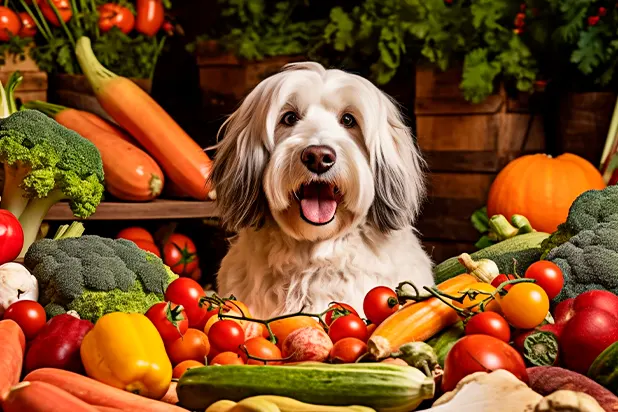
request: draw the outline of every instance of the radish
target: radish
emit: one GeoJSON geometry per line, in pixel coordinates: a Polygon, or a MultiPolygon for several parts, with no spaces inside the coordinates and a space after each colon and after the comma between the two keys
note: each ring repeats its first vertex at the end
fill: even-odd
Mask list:
{"type": "Polygon", "coordinates": [[[591,307],[576,313],[565,326],[560,339],[560,346],[561,352],[560,357],[565,366],[569,369],[585,375],[594,359],[609,346],[618,340],[618,321],[612,314],[604,310],[591,307]]]}
{"type": "Polygon", "coordinates": [[[323,362],[328,359],[330,352],[333,347],[333,343],[327,334],[322,330],[312,327],[305,327],[296,330],[288,335],[282,345],[282,357],[292,362],[301,362],[306,361],[323,362]]]}

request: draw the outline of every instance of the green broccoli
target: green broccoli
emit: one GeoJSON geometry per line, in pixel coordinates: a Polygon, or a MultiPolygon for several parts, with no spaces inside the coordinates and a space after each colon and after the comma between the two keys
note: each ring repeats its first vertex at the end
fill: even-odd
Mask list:
{"type": "Polygon", "coordinates": [[[86,218],[92,214],[102,199],[104,188],[103,184],[104,176],[100,153],[94,144],[40,112],[33,110],[24,110],[12,114],[8,117],[0,120],[0,162],[4,163],[5,179],[0,208],[8,210],[18,217],[24,231],[24,245],[20,256],[24,256],[28,248],[35,241],[38,230],[49,209],[56,203],[62,200],[68,200],[73,214],[80,218],[86,218]]]}
{"type": "Polygon", "coordinates": [[[591,190],[583,193],[574,201],[570,208],[567,221],[559,226],[557,231],[544,241],[542,245],[543,253],[540,259],[546,259],[551,250],[561,245],[582,231],[592,229],[599,223],[618,221],[618,186],[614,185],[601,190],[591,190]]]}
{"type": "Polygon", "coordinates": [[[559,302],[568,298],[574,297],[586,291],[602,289],[618,294],[618,220],[597,224],[591,229],[584,229],[561,245],[551,250],[546,259],[551,261],[560,267],[564,275],[565,283],[561,293],[555,298],[555,302],[559,302]]]}
{"type": "Polygon", "coordinates": [[[38,280],[40,291],[39,302],[45,307],[46,313],[51,317],[73,309],[83,318],[94,322],[105,314],[118,311],[143,313],[156,303],[162,301],[167,285],[177,277],[158,257],[137,247],[133,242],[121,239],[112,239],[91,235],[78,237],[64,237],[52,239],[42,239],[34,243],[26,253],[24,264],[38,280]]]}

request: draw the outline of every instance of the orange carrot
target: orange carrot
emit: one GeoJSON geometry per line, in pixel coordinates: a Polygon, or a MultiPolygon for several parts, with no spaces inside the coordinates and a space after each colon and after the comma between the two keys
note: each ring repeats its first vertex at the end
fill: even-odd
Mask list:
{"type": "Polygon", "coordinates": [[[9,319],[0,321],[0,346],[1,350],[0,357],[0,399],[3,399],[9,391],[11,387],[19,382],[21,374],[23,361],[25,353],[26,341],[24,333],[17,323],[12,320],[9,319]]]}
{"type": "Polygon", "coordinates": [[[117,134],[117,136],[125,140],[130,143],[135,144],[135,140],[124,130],[118,126],[111,123],[102,118],[95,114],[87,111],[78,110],[80,114],[97,126],[102,129],[108,132],[117,134]]]}
{"type": "Polygon", "coordinates": [[[10,391],[2,403],[3,412],[62,412],[66,411],[75,412],[98,412],[96,408],[63,390],[50,384],[43,382],[34,382],[24,381],[14,386],[10,391]]]}
{"type": "Polygon", "coordinates": [[[76,54],[80,67],[89,81],[100,104],[109,115],[144,147],[146,151],[156,159],[170,179],[177,183],[183,192],[198,200],[206,200],[210,189],[208,181],[212,167],[212,161],[202,149],[171,117],[154,99],[132,81],[124,77],[119,76],[104,67],[97,59],[92,49],[90,38],[82,37],[77,41],[76,54]]]}

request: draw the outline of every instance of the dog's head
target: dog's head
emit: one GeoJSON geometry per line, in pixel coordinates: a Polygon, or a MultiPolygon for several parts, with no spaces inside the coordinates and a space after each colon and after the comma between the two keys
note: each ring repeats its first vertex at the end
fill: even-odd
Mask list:
{"type": "Polygon", "coordinates": [[[212,176],[223,223],[233,232],[248,227],[258,227],[271,215],[284,232],[296,239],[314,241],[337,236],[361,224],[369,223],[384,232],[404,228],[412,223],[419,209],[424,192],[423,161],[395,103],[365,78],[338,70],[325,70],[320,64],[308,62],[287,65],[283,71],[264,80],[251,92],[223,126],[224,136],[219,144],[212,176]]]}

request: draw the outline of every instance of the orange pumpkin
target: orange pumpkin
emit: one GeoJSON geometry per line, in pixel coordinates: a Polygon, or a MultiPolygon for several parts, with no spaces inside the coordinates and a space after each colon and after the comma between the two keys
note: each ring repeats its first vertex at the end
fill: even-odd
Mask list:
{"type": "Polygon", "coordinates": [[[604,189],[606,185],[599,171],[588,161],[574,154],[567,153],[554,158],[545,154],[525,155],[510,162],[497,176],[490,189],[487,206],[488,215],[502,214],[509,219],[514,214],[521,214],[528,218],[533,228],[539,231],[550,233],[554,232],[560,224],[566,221],[570,207],[574,200],[585,191],[596,189],[604,189]]]}

